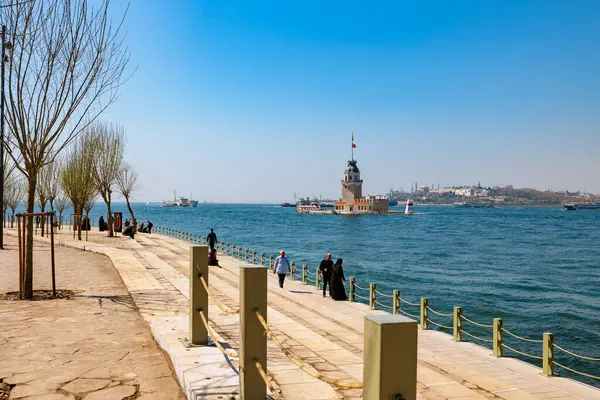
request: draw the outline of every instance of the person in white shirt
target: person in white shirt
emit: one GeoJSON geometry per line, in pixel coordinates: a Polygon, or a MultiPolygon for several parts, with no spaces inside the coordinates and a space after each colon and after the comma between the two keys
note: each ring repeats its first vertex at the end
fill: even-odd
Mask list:
{"type": "Polygon", "coordinates": [[[283,288],[284,281],[286,276],[286,274],[290,272],[290,264],[289,260],[285,256],[285,251],[281,250],[280,254],[275,260],[273,274],[277,273],[279,278],[279,284],[280,288],[283,288]]]}

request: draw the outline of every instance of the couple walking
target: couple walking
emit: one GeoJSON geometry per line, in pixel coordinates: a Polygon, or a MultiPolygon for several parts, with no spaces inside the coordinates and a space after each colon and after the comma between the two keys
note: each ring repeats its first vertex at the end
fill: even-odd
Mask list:
{"type": "Polygon", "coordinates": [[[335,265],[331,259],[331,255],[329,252],[326,256],[325,260],[322,260],[319,268],[323,279],[323,297],[325,297],[327,285],[329,285],[329,289],[330,297],[335,300],[347,300],[348,298],[346,295],[344,286],[342,281],[345,281],[342,265],[343,261],[340,257],[335,263],[335,265]]]}

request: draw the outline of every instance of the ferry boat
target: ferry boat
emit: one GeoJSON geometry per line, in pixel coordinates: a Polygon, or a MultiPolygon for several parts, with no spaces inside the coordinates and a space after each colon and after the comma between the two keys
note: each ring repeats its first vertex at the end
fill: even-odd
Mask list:
{"type": "Polygon", "coordinates": [[[306,204],[298,204],[296,207],[296,212],[302,214],[332,214],[333,212],[334,211],[324,209],[321,207],[319,203],[313,202],[314,203],[306,204]]]}
{"type": "Polygon", "coordinates": [[[177,200],[176,193],[174,190],[174,199],[172,200],[164,200],[162,203],[163,207],[188,207],[193,206],[193,207],[197,206],[198,202],[196,201],[191,201],[185,197],[180,197],[177,200]]]}
{"type": "Polygon", "coordinates": [[[455,204],[454,202],[454,207],[461,208],[492,208],[493,206],[492,204],[488,203],[481,203],[461,202],[456,202],[455,204]]]}
{"type": "Polygon", "coordinates": [[[600,203],[594,202],[592,203],[577,203],[567,204],[563,205],[563,208],[567,210],[589,209],[600,209],[600,203]]]}

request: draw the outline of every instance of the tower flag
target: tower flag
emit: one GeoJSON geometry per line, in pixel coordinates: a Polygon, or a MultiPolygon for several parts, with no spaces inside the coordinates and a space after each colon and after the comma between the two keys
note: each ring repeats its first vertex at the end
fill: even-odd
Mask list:
{"type": "Polygon", "coordinates": [[[354,143],[354,131],[352,134],[352,148],[356,148],[356,145],[354,143]]]}

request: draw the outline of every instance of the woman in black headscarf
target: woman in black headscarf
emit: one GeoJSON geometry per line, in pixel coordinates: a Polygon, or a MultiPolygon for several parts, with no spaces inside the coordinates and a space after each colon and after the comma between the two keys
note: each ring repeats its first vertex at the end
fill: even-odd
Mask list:
{"type": "Polygon", "coordinates": [[[101,232],[105,230],[105,222],[103,216],[100,216],[98,224],[99,230],[101,232]]]}
{"type": "Polygon", "coordinates": [[[337,260],[332,269],[330,289],[330,294],[332,299],[337,300],[347,300],[348,298],[345,291],[344,285],[342,281],[346,282],[342,266],[343,261],[341,258],[337,260]]]}

